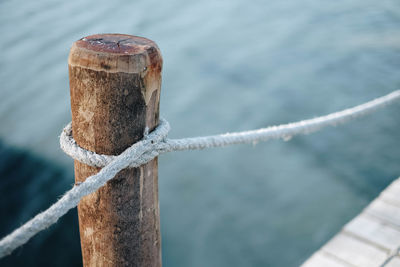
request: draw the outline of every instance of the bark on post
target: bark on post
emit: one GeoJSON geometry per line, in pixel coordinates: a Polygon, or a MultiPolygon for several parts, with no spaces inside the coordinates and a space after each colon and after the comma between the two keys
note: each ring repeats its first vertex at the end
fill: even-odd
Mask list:
{"type": "MultiPolygon", "coordinates": [[[[101,154],[118,155],[128,147],[142,138],[146,126],[151,130],[159,123],[159,103],[161,80],[162,59],[159,49],[155,43],[145,38],[119,34],[101,34],[86,37],[74,42],[69,57],[69,68],[73,137],[81,147],[101,154]]],[[[161,248],[159,214],[157,158],[143,166],[124,170],[96,192],[83,198],[78,206],[79,223],[83,262],[84,266],[161,266],[161,248]]],[[[75,161],[75,183],[83,182],[88,176],[96,173],[100,170],[75,161]]]]}

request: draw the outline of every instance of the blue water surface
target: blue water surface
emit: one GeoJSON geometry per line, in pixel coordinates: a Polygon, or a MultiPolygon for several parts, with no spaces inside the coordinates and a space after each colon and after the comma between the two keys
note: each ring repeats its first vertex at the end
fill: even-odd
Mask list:
{"type": "MultiPolygon", "coordinates": [[[[59,150],[58,141],[60,130],[70,119],[67,59],[70,46],[77,39],[94,33],[124,33],[147,37],[157,42],[164,57],[161,113],[172,125],[171,137],[185,137],[251,129],[314,117],[356,105],[393,91],[400,86],[400,2],[395,0],[320,1],[316,0],[280,1],[211,0],[199,1],[169,0],[108,1],[102,0],[68,1],[40,0],[34,1],[2,0],[0,5],[0,117],[1,161],[15,162],[0,166],[1,180],[0,192],[2,205],[0,211],[2,236],[44,209],[73,184],[72,161],[59,150]],[[30,165],[41,166],[39,172],[30,165]]],[[[338,231],[348,221],[362,210],[383,188],[400,175],[400,118],[400,105],[398,104],[353,122],[306,136],[298,136],[287,142],[273,141],[255,146],[243,145],[221,149],[174,153],[160,157],[159,172],[163,265],[171,266],[298,266],[338,231]]],[[[74,210],[67,218],[0,263],[9,266],[64,266],[79,265],[80,259],[76,215],[74,210]]]]}

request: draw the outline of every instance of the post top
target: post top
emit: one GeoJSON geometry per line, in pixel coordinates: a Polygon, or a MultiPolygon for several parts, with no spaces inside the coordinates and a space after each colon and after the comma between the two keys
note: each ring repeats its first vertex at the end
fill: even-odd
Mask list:
{"type": "Polygon", "coordinates": [[[71,67],[79,67],[101,71],[110,72],[141,73],[149,68],[156,69],[161,69],[162,63],[161,53],[156,43],[146,38],[123,34],[95,34],[80,39],[73,44],[69,56],[68,62],[71,67]]]}
{"type": "Polygon", "coordinates": [[[108,53],[125,54],[135,54],[140,53],[147,49],[151,47],[157,47],[157,45],[152,41],[146,38],[124,34],[97,34],[84,37],[75,42],[75,46],[98,52],[108,53]]]}

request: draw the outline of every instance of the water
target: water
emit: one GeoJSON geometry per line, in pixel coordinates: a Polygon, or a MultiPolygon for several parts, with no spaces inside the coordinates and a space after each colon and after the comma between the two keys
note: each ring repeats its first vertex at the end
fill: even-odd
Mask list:
{"type": "MultiPolygon", "coordinates": [[[[71,186],[71,180],[73,172],[64,168],[58,164],[47,161],[28,152],[19,149],[11,148],[0,141],[0,178],[0,212],[1,216],[0,225],[0,235],[4,236],[24,222],[28,220],[35,214],[47,208],[57,198],[64,193],[65,189],[71,186]]],[[[82,265],[80,255],[79,234],[76,208],[73,211],[68,213],[54,226],[47,230],[40,233],[33,239],[10,256],[2,259],[0,262],[0,266],[77,266],[82,265]],[[65,249],[68,248],[67,253],[65,249]]]]}
{"type": "MultiPolygon", "coordinates": [[[[67,57],[72,42],[86,35],[105,32],[116,32],[144,36],[156,41],[161,49],[164,59],[161,113],[172,125],[171,137],[193,136],[250,129],[314,117],[355,105],[387,93],[399,87],[400,49],[399,45],[400,5],[396,0],[380,1],[363,0],[322,2],[317,0],[287,1],[169,1],[97,1],[3,0],[0,4],[0,126],[0,136],[7,151],[1,159],[13,156],[14,147],[28,151],[28,156],[15,160],[23,171],[27,162],[44,161],[42,172],[50,175],[55,180],[47,180],[37,173],[21,171],[22,182],[12,189],[1,185],[0,192],[13,209],[1,211],[3,234],[45,208],[73,184],[72,163],[58,148],[58,136],[61,128],[70,120],[67,57]],[[9,199],[30,189],[29,199],[16,203],[9,199]],[[32,191],[35,186],[49,190],[32,191]]],[[[193,152],[181,152],[162,156],[160,160],[160,198],[163,256],[164,266],[297,266],[339,230],[343,224],[353,217],[389,183],[400,174],[399,104],[352,123],[306,136],[296,137],[287,142],[275,141],[263,144],[193,152]]],[[[43,235],[2,263],[9,265],[22,264],[21,259],[28,259],[25,266],[46,265],[38,258],[49,257],[48,265],[66,265],[79,264],[76,239],[65,245],[77,233],[75,221],[73,212],[70,218],[47,231],[50,239],[43,235]],[[60,256],[63,252],[75,261],[67,262],[60,256]]],[[[0,178],[14,184],[18,180],[8,173],[14,170],[8,166],[0,178]]]]}

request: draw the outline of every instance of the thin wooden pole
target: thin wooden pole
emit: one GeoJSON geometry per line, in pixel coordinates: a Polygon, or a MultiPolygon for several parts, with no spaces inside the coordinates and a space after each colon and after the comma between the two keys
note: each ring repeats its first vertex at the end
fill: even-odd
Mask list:
{"type": "MultiPolygon", "coordinates": [[[[128,147],[142,138],[146,127],[153,130],[159,121],[159,104],[161,80],[162,58],[158,47],[153,41],[140,37],[118,34],[101,34],[86,37],[74,42],[69,57],[69,69],[73,136],[81,147],[101,154],[118,155],[128,147]]],[[[78,206],[79,224],[83,262],[84,266],[161,266],[161,250],[158,191],[158,167],[157,158],[143,166],[124,170],[96,192],[83,198],[78,206]]],[[[91,167],[75,161],[75,180],[78,184],[99,171],[99,168],[91,167]]]]}

